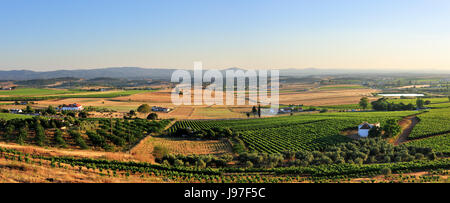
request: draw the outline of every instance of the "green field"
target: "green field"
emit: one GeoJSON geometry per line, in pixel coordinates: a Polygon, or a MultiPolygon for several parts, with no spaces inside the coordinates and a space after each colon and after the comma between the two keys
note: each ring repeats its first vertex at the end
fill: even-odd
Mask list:
{"type": "Polygon", "coordinates": [[[70,93],[57,95],[44,96],[38,95],[40,96],[18,96],[4,97],[0,97],[0,101],[33,101],[46,100],[53,99],[74,98],[111,98],[123,96],[127,96],[140,93],[156,91],[154,90],[123,90],[121,91],[95,93],[89,92],[89,94],[74,94],[70,93]]]}
{"type": "MultiPolygon", "coordinates": [[[[423,99],[425,101],[430,101],[432,105],[433,104],[444,103],[449,102],[449,99],[444,97],[442,98],[420,98],[423,99]]],[[[404,102],[402,103],[406,104],[410,104],[408,103],[416,104],[416,98],[411,99],[407,98],[409,99],[389,99],[389,102],[398,103],[404,102]]]]}
{"type": "Polygon", "coordinates": [[[435,135],[444,134],[450,132],[450,108],[445,108],[441,109],[431,109],[430,111],[417,116],[421,121],[415,126],[410,135],[408,139],[414,139],[427,137],[435,135]]]}
{"type": "Polygon", "coordinates": [[[0,113],[0,119],[8,120],[18,118],[30,118],[33,116],[27,115],[14,114],[8,113],[0,113]]]}
{"type": "Polygon", "coordinates": [[[450,134],[446,134],[444,135],[440,135],[427,138],[423,139],[414,140],[407,143],[405,144],[409,146],[424,147],[431,148],[435,150],[436,152],[440,152],[448,154],[450,154],[450,134]]]}
{"type": "Polygon", "coordinates": [[[0,90],[0,95],[17,96],[42,96],[49,95],[66,94],[70,94],[86,92],[87,91],[77,90],[65,90],[53,89],[33,88],[18,88],[14,90],[0,90]]]}
{"type": "Polygon", "coordinates": [[[319,87],[319,89],[324,90],[332,90],[337,89],[335,90],[348,89],[364,89],[368,87],[360,86],[321,86],[323,87],[319,87]]]}
{"type": "MultiPolygon", "coordinates": [[[[317,106],[304,106],[304,109],[307,109],[313,107],[320,109],[339,110],[341,110],[361,109],[362,108],[358,104],[345,104],[341,105],[337,105],[317,106]]],[[[448,98],[421,98],[425,101],[429,100],[431,102],[428,106],[427,104],[426,107],[435,108],[446,108],[450,107],[450,103],[448,98]]],[[[390,99],[387,101],[392,102],[397,104],[403,102],[404,104],[408,104],[410,103],[416,105],[416,100],[418,99],[390,99]]],[[[367,109],[371,109],[372,107],[370,103],[367,109]]]]}

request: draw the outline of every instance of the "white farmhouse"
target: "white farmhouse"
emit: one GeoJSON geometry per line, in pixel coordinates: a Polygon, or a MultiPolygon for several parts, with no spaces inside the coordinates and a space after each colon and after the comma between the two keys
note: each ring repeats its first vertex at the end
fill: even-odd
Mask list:
{"type": "Polygon", "coordinates": [[[376,126],[376,127],[380,127],[380,123],[371,124],[367,122],[364,122],[358,126],[358,135],[361,137],[368,137],[370,129],[376,126]]]}
{"type": "Polygon", "coordinates": [[[83,109],[82,105],[75,103],[73,104],[67,104],[69,105],[64,104],[61,106],[59,106],[59,110],[64,111],[79,111],[83,110],[83,109]]]}

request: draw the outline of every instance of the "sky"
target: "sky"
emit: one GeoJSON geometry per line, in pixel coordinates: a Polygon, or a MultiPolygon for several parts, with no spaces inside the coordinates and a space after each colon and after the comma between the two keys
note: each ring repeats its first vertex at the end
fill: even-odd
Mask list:
{"type": "Polygon", "coordinates": [[[64,69],[79,69],[113,67],[176,68],[192,68],[194,61],[202,61],[204,68],[221,68],[238,67],[252,69],[314,68],[325,69],[374,69],[407,70],[450,70],[450,1],[444,0],[179,0],[0,0],[0,70],[25,69],[41,71],[64,69]]]}

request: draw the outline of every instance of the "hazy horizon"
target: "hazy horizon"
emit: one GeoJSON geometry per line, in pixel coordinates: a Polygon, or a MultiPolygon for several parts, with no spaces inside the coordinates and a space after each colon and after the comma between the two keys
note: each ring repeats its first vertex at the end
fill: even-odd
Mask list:
{"type": "MultiPolygon", "coordinates": [[[[341,69],[335,68],[321,68],[309,67],[307,68],[281,68],[276,70],[286,70],[284,71],[292,70],[303,71],[301,70],[308,71],[314,71],[320,74],[325,73],[335,73],[339,74],[346,73],[356,73],[379,72],[380,74],[393,73],[410,73],[415,74],[419,73],[434,74],[450,74],[450,69],[420,69],[416,70],[396,69],[359,69],[339,68],[341,69]]],[[[151,69],[155,69],[160,70],[158,69],[177,70],[179,69],[184,70],[193,70],[193,67],[182,68],[176,67],[143,67],[126,66],[122,67],[109,67],[87,68],[67,68],[47,70],[37,69],[33,70],[33,69],[20,68],[14,69],[0,69],[0,71],[28,71],[41,72],[64,71],[68,71],[91,70],[98,70],[114,68],[130,68],[151,69]]],[[[235,68],[246,70],[271,70],[269,69],[264,69],[260,68],[252,69],[244,67],[237,67],[235,66],[233,67],[213,68],[203,67],[203,70],[215,69],[218,70],[224,70],[228,69],[235,68]]]]}
{"type": "Polygon", "coordinates": [[[146,1],[142,0],[126,1],[89,0],[71,1],[37,0],[35,1],[13,1],[3,2],[0,8],[0,24],[2,28],[0,35],[0,70],[26,70],[43,71],[105,68],[110,67],[127,67],[192,69],[194,61],[202,61],[205,69],[223,69],[234,67],[249,69],[296,69],[315,68],[321,70],[356,70],[411,71],[450,71],[450,6],[448,1],[407,0],[354,1],[348,0],[336,1],[250,0],[246,1],[226,0],[211,1],[201,0],[173,1],[146,1]]]}

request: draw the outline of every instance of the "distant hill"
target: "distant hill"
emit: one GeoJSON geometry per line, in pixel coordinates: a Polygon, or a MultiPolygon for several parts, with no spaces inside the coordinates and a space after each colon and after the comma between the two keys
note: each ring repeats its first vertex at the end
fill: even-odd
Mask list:
{"type": "Polygon", "coordinates": [[[102,77],[115,78],[142,79],[150,78],[155,79],[161,79],[165,80],[170,79],[172,72],[176,69],[150,69],[134,67],[120,67],[116,68],[91,69],[75,70],[63,70],[40,72],[36,71],[24,70],[0,71],[0,80],[25,80],[40,79],[61,78],[68,77],[89,79],[102,77]]]}
{"type": "MultiPolygon", "coordinates": [[[[94,78],[115,78],[138,79],[170,80],[172,74],[176,69],[150,68],[128,67],[114,67],[112,68],[91,69],[69,70],[61,70],[41,72],[40,71],[20,70],[0,71],[0,80],[30,80],[39,79],[62,78],[68,77],[73,78],[93,79],[94,78]]],[[[407,74],[423,74],[427,71],[391,71],[372,69],[368,70],[332,69],[320,69],[314,68],[296,69],[293,68],[289,69],[280,69],[280,76],[293,77],[305,77],[331,75],[344,75],[348,74],[355,75],[375,75],[373,74],[381,75],[388,74],[392,76],[397,75],[401,76],[407,74]]],[[[224,74],[228,70],[246,70],[241,68],[232,67],[227,69],[219,70],[224,74]]],[[[429,70],[427,74],[450,73],[445,71],[435,71],[429,70]]],[[[208,69],[204,69],[205,72],[208,69]]]]}

